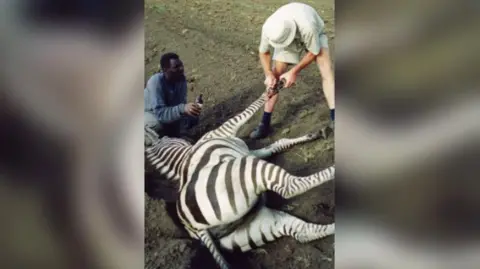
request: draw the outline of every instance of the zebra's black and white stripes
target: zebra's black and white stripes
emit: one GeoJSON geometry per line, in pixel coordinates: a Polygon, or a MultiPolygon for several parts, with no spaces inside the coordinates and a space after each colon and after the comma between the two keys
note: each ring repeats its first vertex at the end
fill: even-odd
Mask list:
{"type": "Polygon", "coordinates": [[[248,221],[237,227],[234,231],[227,235],[220,238],[220,246],[224,249],[232,251],[240,251],[245,252],[259,247],[267,243],[272,242],[281,237],[286,236],[290,236],[302,243],[306,243],[318,239],[334,234],[335,224],[324,225],[318,224],[308,223],[298,218],[281,211],[271,209],[263,206],[255,215],[252,220],[248,221]]]}
{"type": "Polygon", "coordinates": [[[265,191],[273,191],[285,198],[297,196],[334,178],[335,167],[331,166],[311,175],[304,177],[292,175],[282,168],[263,159],[297,144],[313,140],[321,137],[321,132],[294,138],[280,140],[265,148],[250,151],[245,142],[235,136],[242,125],[246,123],[265,103],[265,93],[242,112],[226,122],[218,128],[206,134],[194,145],[182,140],[165,137],[158,140],[147,150],[147,158],[163,176],[171,180],[181,180],[177,205],[177,211],[179,218],[192,238],[199,239],[209,250],[221,269],[228,269],[228,265],[218,250],[219,246],[225,249],[247,251],[283,236],[291,236],[302,242],[308,242],[334,233],[334,224],[324,225],[308,223],[286,213],[259,205],[265,191]],[[212,231],[228,227],[229,232],[213,237],[212,231]]]}
{"type": "Polygon", "coordinates": [[[219,127],[209,132],[202,137],[197,143],[200,143],[209,139],[215,138],[226,137],[234,137],[242,126],[251,119],[252,116],[265,104],[266,98],[266,94],[264,93],[248,107],[241,113],[238,114],[232,118],[228,120],[219,127]]]}
{"type": "Polygon", "coordinates": [[[155,141],[151,147],[147,148],[146,153],[146,157],[150,162],[162,176],[169,180],[180,180],[182,168],[182,164],[190,152],[192,145],[188,142],[184,140],[176,138],[171,138],[165,137],[155,141]]]}
{"type": "Polygon", "coordinates": [[[188,223],[197,229],[204,229],[212,226],[223,225],[240,218],[245,215],[255,202],[259,199],[259,195],[268,190],[273,191],[285,198],[290,198],[303,193],[333,178],[334,170],[333,166],[307,177],[300,177],[292,175],[278,166],[253,156],[247,155],[242,155],[241,148],[234,149],[225,147],[227,138],[217,138],[209,141],[192,152],[191,160],[196,160],[189,166],[187,187],[181,191],[180,198],[181,209],[188,223]]]}

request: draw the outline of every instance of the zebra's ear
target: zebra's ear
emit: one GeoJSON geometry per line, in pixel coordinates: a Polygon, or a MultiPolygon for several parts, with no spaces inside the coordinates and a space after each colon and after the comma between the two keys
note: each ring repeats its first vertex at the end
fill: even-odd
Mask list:
{"type": "Polygon", "coordinates": [[[163,136],[158,139],[162,141],[168,141],[173,139],[167,136],[163,136]]]}

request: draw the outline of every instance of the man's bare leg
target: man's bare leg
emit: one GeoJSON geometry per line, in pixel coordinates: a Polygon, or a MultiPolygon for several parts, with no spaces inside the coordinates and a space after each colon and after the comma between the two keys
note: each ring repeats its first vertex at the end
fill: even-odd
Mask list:
{"type": "MultiPolygon", "coordinates": [[[[278,99],[278,93],[269,98],[265,104],[264,113],[260,125],[250,134],[250,138],[255,139],[260,139],[265,137],[269,134],[271,114],[273,111],[278,99]]],[[[274,61],[274,66],[272,70],[273,73],[278,80],[280,76],[286,72],[289,64],[281,62],[274,61]]]]}
{"type": "Polygon", "coordinates": [[[335,116],[335,85],[333,68],[330,56],[329,49],[327,48],[322,48],[319,55],[317,56],[316,61],[321,75],[322,81],[322,86],[323,90],[328,106],[330,110],[330,115],[333,123],[335,119],[334,114],[335,116]]]}

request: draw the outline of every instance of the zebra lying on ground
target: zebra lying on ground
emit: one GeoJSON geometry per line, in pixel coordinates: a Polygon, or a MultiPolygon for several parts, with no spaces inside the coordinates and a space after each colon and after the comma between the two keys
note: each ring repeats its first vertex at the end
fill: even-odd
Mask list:
{"type": "Polygon", "coordinates": [[[146,157],[162,176],[169,180],[179,181],[179,194],[177,202],[177,215],[191,237],[200,240],[209,250],[220,268],[228,269],[229,265],[222,256],[216,244],[226,250],[239,250],[245,252],[283,236],[291,236],[300,242],[307,242],[332,235],[335,229],[334,224],[324,225],[308,223],[284,212],[267,208],[264,204],[264,193],[268,190],[275,192],[287,199],[301,194],[334,178],[335,167],[331,166],[310,176],[300,177],[292,175],[280,167],[268,162],[263,159],[297,144],[317,139],[322,136],[320,132],[290,139],[282,139],[262,149],[250,150],[243,140],[236,137],[238,130],[265,104],[265,93],[241,113],[230,119],[218,128],[205,134],[193,145],[182,139],[165,137],[158,139],[150,129],[146,132],[155,143],[146,149],[146,157]]]}

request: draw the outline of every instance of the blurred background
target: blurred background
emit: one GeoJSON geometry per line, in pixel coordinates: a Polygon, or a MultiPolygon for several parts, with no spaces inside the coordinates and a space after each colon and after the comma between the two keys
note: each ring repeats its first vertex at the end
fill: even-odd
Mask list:
{"type": "Polygon", "coordinates": [[[473,1],[336,1],[336,77],[338,121],[336,127],[336,160],[338,171],[336,186],[336,221],[338,225],[336,240],[336,268],[478,268],[478,248],[480,201],[477,191],[480,186],[476,179],[478,176],[480,113],[477,71],[480,66],[480,58],[476,52],[480,41],[478,33],[478,4],[473,1]]]}
{"type": "Polygon", "coordinates": [[[143,86],[143,3],[136,1],[106,1],[6,0],[0,2],[0,51],[2,62],[0,73],[1,94],[0,103],[0,216],[0,243],[2,247],[0,262],[2,268],[143,268],[143,106],[140,91],[143,86]]]}
{"type": "MultiPolygon", "coordinates": [[[[2,62],[0,70],[0,193],[0,236],[2,268],[141,268],[144,262],[143,251],[144,190],[142,104],[139,89],[143,89],[144,63],[143,2],[135,1],[57,1],[5,0],[0,2],[0,50],[2,62]]],[[[337,114],[335,151],[338,173],[336,181],[336,208],[335,265],[339,268],[478,268],[479,184],[476,180],[478,171],[480,113],[477,71],[479,66],[478,5],[477,1],[371,1],[367,0],[339,1],[335,2],[335,56],[337,95],[337,114]]]]}

